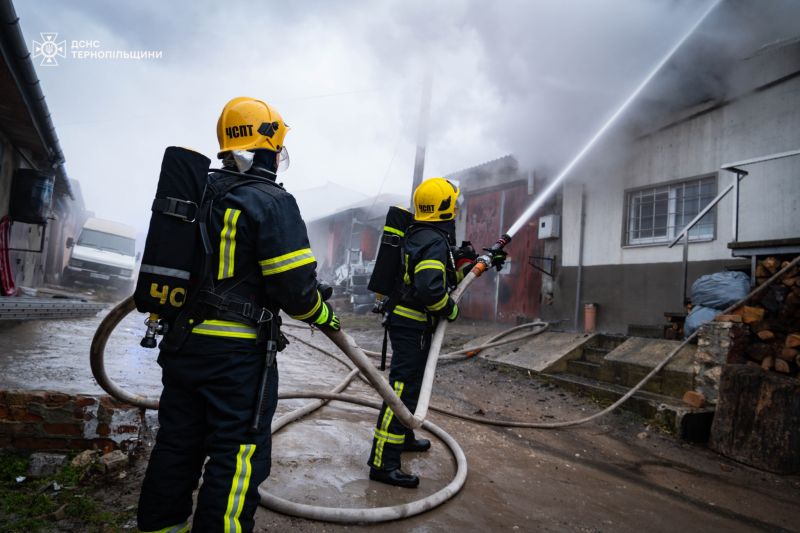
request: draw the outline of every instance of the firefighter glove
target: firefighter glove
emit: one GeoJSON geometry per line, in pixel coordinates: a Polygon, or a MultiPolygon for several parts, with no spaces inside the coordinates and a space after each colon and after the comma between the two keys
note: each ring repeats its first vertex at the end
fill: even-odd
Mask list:
{"type": "Polygon", "coordinates": [[[492,266],[496,268],[497,272],[501,270],[507,258],[508,253],[503,250],[497,250],[493,251],[490,251],[490,261],[492,266]]]}
{"type": "Polygon", "coordinates": [[[456,320],[459,316],[460,312],[458,305],[454,303],[452,309],[450,313],[446,318],[447,318],[448,322],[452,322],[456,320]]]}
{"type": "Polygon", "coordinates": [[[333,309],[327,302],[323,302],[321,311],[314,323],[318,326],[321,327],[329,328],[335,331],[340,331],[340,322],[333,309]]]}

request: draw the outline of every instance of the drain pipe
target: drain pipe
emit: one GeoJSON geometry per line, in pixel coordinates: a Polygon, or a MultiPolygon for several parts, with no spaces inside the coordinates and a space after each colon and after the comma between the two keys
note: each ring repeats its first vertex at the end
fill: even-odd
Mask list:
{"type": "Polygon", "coordinates": [[[582,282],[583,260],[585,225],[585,184],[581,184],[580,195],[579,235],[579,241],[578,262],[576,284],[576,294],[573,325],[576,332],[579,331],[580,314],[582,295],[582,282]]]}

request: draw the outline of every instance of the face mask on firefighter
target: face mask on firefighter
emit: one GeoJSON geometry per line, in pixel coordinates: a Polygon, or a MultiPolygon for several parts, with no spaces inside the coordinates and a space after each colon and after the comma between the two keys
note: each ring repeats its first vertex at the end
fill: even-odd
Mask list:
{"type": "Polygon", "coordinates": [[[239,172],[244,173],[251,169],[254,159],[254,152],[247,150],[233,150],[231,153],[234,163],[239,172]]]}

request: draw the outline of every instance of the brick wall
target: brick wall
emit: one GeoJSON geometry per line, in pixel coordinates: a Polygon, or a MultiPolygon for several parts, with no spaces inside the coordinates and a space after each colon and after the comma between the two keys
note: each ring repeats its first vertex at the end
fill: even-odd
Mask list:
{"type": "Polygon", "coordinates": [[[137,445],[144,427],[143,410],[117,401],[108,396],[71,395],[49,391],[0,391],[0,449],[37,450],[58,450],[63,451],[89,449],[101,449],[106,452],[116,449],[128,450],[137,445]]]}

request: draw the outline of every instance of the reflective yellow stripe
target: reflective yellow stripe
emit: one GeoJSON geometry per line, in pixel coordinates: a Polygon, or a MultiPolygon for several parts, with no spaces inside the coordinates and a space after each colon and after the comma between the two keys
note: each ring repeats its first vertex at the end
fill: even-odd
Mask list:
{"type": "Polygon", "coordinates": [[[225,211],[223,227],[220,236],[219,262],[218,279],[231,278],[234,274],[235,240],[237,230],[236,226],[241,211],[236,209],[229,208],[225,211]]]}
{"type": "Polygon", "coordinates": [[[319,325],[324,324],[328,321],[329,315],[329,309],[327,305],[323,306],[323,307],[319,317],[314,321],[314,323],[319,325]]]}
{"type": "Polygon", "coordinates": [[[415,268],[414,271],[415,274],[423,270],[428,269],[432,269],[441,270],[443,273],[445,270],[444,264],[440,261],[436,260],[423,260],[418,263],[415,268]]]}
{"type": "Polygon", "coordinates": [[[186,521],[184,523],[172,526],[167,527],[156,531],[141,531],[141,533],[185,533],[189,531],[189,525],[186,521]]]}
{"type": "Polygon", "coordinates": [[[204,335],[230,338],[257,339],[257,329],[242,323],[218,320],[206,320],[192,328],[192,333],[204,335]]]}
{"type": "Polygon", "coordinates": [[[224,517],[224,529],[225,533],[242,533],[241,524],[239,520],[242,511],[246,493],[248,489],[252,470],[250,460],[256,448],[255,444],[241,444],[236,459],[236,468],[228,498],[228,503],[224,517]]]}
{"type": "Polygon", "coordinates": [[[404,237],[405,233],[399,229],[388,226],[384,226],[383,230],[388,233],[392,233],[401,236],[399,237],[404,237]]]}
{"type": "MultiPolygon", "coordinates": [[[[377,438],[377,431],[389,435],[388,430],[389,425],[393,417],[393,412],[391,408],[387,406],[386,410],[382,419],[380,427],[376,431],[376,443],[375,456],[373,462],[373,467],[380,468],[382,465],[382,455],[385,443],[387,442],[387,439],[381,438],[377,438]]],[[[395,381],[394,386],[394,390],[398,397],[401,397],[404,387],[404,382],[399,381],[395,381]]]]}
{"type": "Polygon", "coordinates": [[[310,248],[305,248],[276,257],[259,261],[262,268],[262,274],[266,276],[278,274],[316,261],[310,248]]]}
{"type": "Polygon", "coordinates": [[[427,322],[427,315],[424,313],[403,306],[397,305],[394,310],[394,314],[417,321],[427,322]]]}
{"type": "Polygon", "coordinates": [[[320,307],[322,302],[321,296],[318,290],[317,292],[317,298],[316,302],[310,311],[304,314],[300,315],[289,315],[293,318],[297,320],[305,320],[309,318],[314,315],[320,307]]]}
{"type": "Polygon", "coordinates": [[[447,303],[449,298],[449,294],[445,293],[445,295],[438,301],[430,306],[427,306],[427,309],[431,311],[438,311],[445,307],[447,303]]]}
{"type": "Polygon", "coordinates": [[[381,439],[390,444],[404,444],[405,440],[405,434],[394,434],[384,431],[375,428],[374,434],[375,438],[380,440],[381,439]]]}
{"type": "Polygon", "coordinates": [[[448,318],[451,320],[454,320],[458,314],[459,310],[457,304],[454,304],[453,308],[450,313],[448,318]]]}

